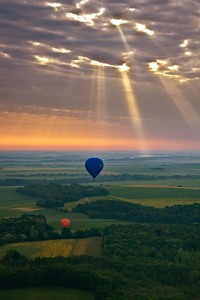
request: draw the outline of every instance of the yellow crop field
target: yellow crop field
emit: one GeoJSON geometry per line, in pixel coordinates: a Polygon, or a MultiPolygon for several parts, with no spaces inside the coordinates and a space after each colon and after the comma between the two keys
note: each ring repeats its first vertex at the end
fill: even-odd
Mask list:
{"type": "Polygon", "coordinates": [[[102,239],[99,237],[91,237],[93,238],[77,239],[72,252],[71,255],[83,255],[100,256],[101,254],[101,245],[102,239]]]}
{"type": "Polygon", "coordinates": [[[92,237],[90,238],[80,239],[50,240],[46,241],[26,242],[14,243],[5,245],[0,247],[0,258],[10,249],[17,250],[20,254],[30,258],[39,257],[49,257],[62,256],[67,257],[71,255],[88,255],[99,256],[101,252],[101,237],[92,237]]]}

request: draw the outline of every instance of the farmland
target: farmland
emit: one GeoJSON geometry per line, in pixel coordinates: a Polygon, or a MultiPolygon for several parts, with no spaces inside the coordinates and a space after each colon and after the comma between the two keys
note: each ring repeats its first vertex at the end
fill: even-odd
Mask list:
{"type": "MultiPolygon", "coordinates": [[[[130,152],[120,153],[104,152],[100,153],[60,152],[0,152],[0,179],[25,179],[31,182],[33,179],[44,180],[66,180],[70,178],[75,182],[79,183],[80,179],[84,179],[85,183],[90,184],[91,180],[85,169],[84,164],[87,157],[93,155],[101,157],[104,161],[104,168],[98,179],[100,183],[103,176],[112,175],[130,174],[151,175],[168,177],[171,176],[176,176],[174,179],[156,180],[156,183],[164,185],[180,185],[181,183],[185,186],[199,186],[199,178],[190,178],[189,176],[198,176],[200,173],[200,164],[199,155],[193,153],[183,154],[178,154],[168,153],[164,154],[154,153],[148,156],[143,156],[138,153],[130,152]],[[183,181],[179,176],[186,176],[183,181]]],[[[142,184],[137,179],[137,182],[132,182],[132,184],[142,184]]],[[[155,185],[155,182],[145,182],[145,183],[155,185]]]]}
{"type": "MultiPolygon", "coordinates": [[[[99,199],[121,200],[135,203],[139,203],[146,206],[152,206],[160,208],[177,204],[185,204],[200,203],[200,189],[176,187],[153,187],[129,185],[112,185],[106,186],[110,193],[108,196],[85,198],[79,201],[65,204],[65,209],[68,209],[69,211],[79,203],[83,203],[99,199]]],[[[70,218],[72,228],[91,227],[93,226],[98,227],[103,227],[109,225],[109,224],[118,222],[114,220],[113,221],[105,220],[92,220],[83,214],[66,212],[48,208],[38,208],[35,203],[36,199],[32,197],[23,195],[16,193],[16,187],[0,187],[0,204],[1,208],[0,213],[0,218],[4,217],[19,216],[23,213],[28,213],[43,214],[55,229],[60,226],[60,219],[64,217],[70,218]]]]}
{"type": "Polygon", "coordinates": [[[77,202],[72,202],[66,203],[64,208],[68,213],[59,210],[37,207],[35,203],[38,198],[31,197],[16,193],[16,186],[0,186],[0,218],[14,216],[19,216],[25,212],[29,213],[44,214],[49,222],[57,229],[60,225],[60,219],[64,217],[70,218],[72,222],[72,228],[80,228],[86,226],[90,227],[92,226],[103,227],[111,223],[107,220],[90,220],[87,216],[80,214],[73,214],[69,212],[79,203],[83,203],[97,199],[122,200],[149,206],[162,207],[178,204],[191,204],[200,201],[200,176],[200,158],[197,154],[154,154],[151,156],[143,157],[136,153],[104,153],[94,154],[103,157],[105,166],[102,172],[98,177],[96,182],[92,182],[90,177],[85,170],[84,165],[85,158],[92,154],[87,153],[45,152],[0,152],[0,179],[26,179],[31,184],[33,179],[41,180],[41,184],[54,180],[66,180],[72,178],[74,183],[78,183],[82,179],[86,180],[85,184],[95,186],[102,186],[109,190],[109,196],[84,198],[77,202]],[[110,174],[124,174],[156,175],[157,176],[176,175],[174,179],[154,180],[144,180],[101,182],[101,178],[110,174]],[[196,176],[193,179],[189,176],[196,176]],[[185,177],[181,179],[180,175],[185,177]]]}
{"type": "Polygon", "coordinates": [[[9,244],[0,247],[0,257],[2,257],[8,250],[12,249],[18,251],[20,254],[30,258],[38,257],[51,257],[62,256],[67,257],[73,255],[86,255],[84,254],[98,256],[101,254],[101,237],[90,237],[92,238],[78,239],[57,240],[51,241],[51,240],[35,242],[24,242],[9,244]]]}
{"type": "Polygon", "coordinates": [[[200,189],[196,188],[171,187],[151,186],[130,186],[119,186],[109,187],[108,189],[110,193],[110,199],[117,199],[126,201],[134,203],[139,203],[146,206],[151,206],[159,208],[172,205],[179,204],[185,204],[200,203],[200,189]]]}
{"type": "MultiPolygon", "coordinates": [[[[71,300],[94,299],[97,292],[99,299],[133,299],[133,295],[138,299],[159,299],[161,294],[163,299],[177,299],[181,300],[198,299],[199,293],[197,285],[199,273],[199,222],[185,224],[149,224],[149,218],[145,225],[129,220],[112,217],[107,220],[103,214],[98,218],[91,218],[82,211],[72,210],[78,205],[99,200],[103,207],[103,200],[109,201],[110,205],[103,208],[104,212],[109,210],[113,212],[113,204],[117,207],[116,201],[124,201],[123,204],[138,204],[162,209],[168,206],[181,205],[200,203],[200,156],[196,154],[155,154],[148,156],[142,156],[137,153],[85,153],[43,152],[9,152],[0,154],[0,219],[15,217],[19,217],[23,214],[43,215],[59,237],[51,240],[30,240],[22,241],[16,240],[11,243],[2,244],[0,248],[0,257],[5,260],[0,264],[0,285],[4,287],[0,291],[0,298],[16,300],[23,298],[28,299],[67,299],[71,300]],[[40,198],[16,193],[17,186],[48,183],[66,185],[77,184],[85,186],[102,187],[108,190],[110,194],[103,196],[84,197],[77,201],[65,203],[63,207],[54,208],[38,207],[35,202],[40,198]],[[63,217],[71,220],[70,229],[72,233],[78,233],[91,228],[98,228],[100,235],[81,238],[63,238],[60,221],[63,217]],[[85,170],[84,163],[86,158],[94,155],[103,159],[105,167],[94,183],[85,170]],[[90,292],[80,291],[85,285],[90,292]],[[10,283],[18,289],[10,290],[10,283]],[[150,278],[146,280],[146,274],[151,274],[150,278]],[[32,279],[37,288],[33,288],[32,279]],[[15,256],[18,252],[22,257],[15,256]],[[23,284],[29,288],[25,290],[23,284]],[[137,244],[139,251],[135,250],[137,244]],[[119,267],[124,270],[119,272],[119,267]],[[177,282],[175,287],[173,282],[177,282]]],[[[180,220],[186,222],[185,217],[180,220]]]]}
{"type": "MultiPolygon", "coordinates": [[[[55,228],[60,228],[60,220],[65,217],[70,218],[71,222],[71,227],[74,228],[91,227],[95,226],[96,227],[103,227],[109,225],[109,224],[118,222],[114,220],[112,221],[106,220],[100,219],[102,220],[91,220],[86,216],[82,214],[76,213],[68,213],[61,211],[55,209],[41,208],[36,207],[35,203],[36,199],[28,196],[26,196],[16,193],[16,187],[0,187],[0,208],[1,206],[0,214],[0,218],[7,217],[14,217],[22,215],[24,213],[28,213],[41,214],[45,215],[49,223],[55,228]]],[[[72,203],[74,204],[69,203],[65,208],[70,208],[74,206],[78,202],[72,203]]],[[[79,202],[84,203],[87,199],[84,199],[79,202]]],[[[125,222],[121,222],[122,224],[125,222]]]]}

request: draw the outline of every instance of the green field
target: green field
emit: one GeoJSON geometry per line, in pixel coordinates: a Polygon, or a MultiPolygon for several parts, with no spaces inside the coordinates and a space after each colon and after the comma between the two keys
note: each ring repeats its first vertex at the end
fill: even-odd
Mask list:
{"type": "Polygon", "coordinates": [[[153,187],[141,186],[139,187],[127,185],[128,186],[121,186],[111,186],[107,187],[110,193],[110,198],[115,199],[122,200],[134,203],[139,203],[146,206],[152,206],[158,208],[175,205],[182,204],[187,204],[200,203],[200,189],[195,188],[171,187],[153,187]]]}
{"type": "Polygon", "coordinates": [[[38,209],[35,204],[35,198],[30,197],[16,193],[16,187],[0,187],[0,218],[4,217],[17,216],[21,215],[24,212],[35,212],[35,210],[39,210],[38,209]]]}
{"type": "MultiPolygon", "coordinates": [[[[60,229],[60,220],[65,217],[71,219],[71,228],[74,229],[86,227],[103,227],[109,225],[113,223],[119,223],[124,224],[127,222],[123,221],[119,222],[114,220],[95,219],[93,220],[88,218],[88,216],[78,213],[65,213],[61,211],[55,209],[41,208],[37,208],[35,204],[36,198],[31,197],[16,193],[16,187],[0,187],[0,218],[20,216],[24,213],[28,213],[41,214],[46,216],[48,222],[56,229],[60,229]]],[[[76,204],[74,203],[69,203],[70,208],[76,204]]]]}
{"type": "Polygon", "coordinates": [[[172,187],[149,187],[143,186],[139,187],[131,186],[126,185],[128,186],[123,185],[123,186],[108,187],[111,196],[115,196],[122,197],[125,199],[159,199],[163,198],[168,199],[168,198],[179,199],[186,199],[184,198],[193,199],[200,199],[200,188],[198,189],[186,188],[178,187],[180,188],[172,187]]]}
{"type": "Polygon", "coordinates": [[[77,166],[73,165],[69,165],[65,167],[63,167],[43,166],[33,166],[29,167],[15,166],[10,166],[4,167],[0,169],[0,179],[6,179],[13,178],[17,179],[19,178],[31,180],[34,179],[39,179],[43,180],[48,178],[49,180],[56,179],[65,179],[72,178],[76,175],[77,176],[87,176],[82,167],[77,166]]]}
{"type": "Polygon", "coordinates": [[[23,299],[34,300],[87,300],[94,300],[94,296],[89,292],[81,290],[64,288],[52,287],[49,287],[45,288],[40,288],[8,289],[0,289],[0,299],[5,300],[19,300],[23,299]]]}
{"type": "MultiPolygon", "coordinates": [[[[88,201],[93,201],[97,199],[123,200],[134,203],[139,203],[143,205],[152,206],[159,208],[179,204],[185,204],[200,203],[200,189],[194,188],[176,187],[172,186],[170,187],[152,186],[152,187],[143,185],[139,186],[136,186],[132,184],[124,183],[122,184],[104,185],[110,192],[109,196],[99,197],[83,198],[81,201],[68,203],[64,206],[70,211],[79,203],[84,203],[88,201]]],[[[65,217],[69,218],[71,221],[71,228],[94,227],[103,227],[115,223],[119,223],[123,224],[126,223],[122,221],[98,219],[89,219],[88,216],[78,213],[65,213],[59,210],[44,208],[38,208],[35,204],[36,198],[31,197],[16,193],[15,187],[0,187],[0,218],[7,217],[19,216],[24,213],[42,214],[46,216],[48,222],[56,229],[60,228],[60,220],[65,217]]]]}
{"type": "Polygon", "coordinates": [[[119,163],[113,164],[108,163],[110,164],[107,166],[108,171],[117,174],[134,174],[155,175],[177,175],[175,174],[184,175],[190,174],[194,175],[198,175],[199,173],[200,168],[199,164],[195,164],[175,163],[168,162],[165,164],[158,164],[158,162],[148,162],[144,163],[142,162],[140,163],[132,161],[127,162],[121,161],[119,163]]]}
{"type": "Polygon", "coordinates": [[[138,203],[147,206],[152,206],[158,208],[175,205],[182,204],[187,204],[200,203],[200,188],[189,188],[169,186],[145,186],[145,184],[140,186],[136,186],[130,182],[130,184],[126,183],[119,183],[121,184],[107,185],[103,186],[110,191],[108,196],[98,197],[84,198],[77,202],[67,203],[65,206],[69,211],[79,203],[84,203],[96,200],[104,199],[115,200],[121,200],[130,202],[134,203],[138,203]]]}

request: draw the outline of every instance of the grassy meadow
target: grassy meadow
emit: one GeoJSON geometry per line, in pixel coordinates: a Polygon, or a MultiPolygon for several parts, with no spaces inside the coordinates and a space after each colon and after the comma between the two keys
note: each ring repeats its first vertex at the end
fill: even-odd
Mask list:
{"type": "Polygon", "coordinates": [[[30,197],[16,193],[16,187],[0,187],[0,218],[7,217],[18,216],[25,212],[34,212],[38,210],[38,209],[35,204],[35,198],[30,197]]]}

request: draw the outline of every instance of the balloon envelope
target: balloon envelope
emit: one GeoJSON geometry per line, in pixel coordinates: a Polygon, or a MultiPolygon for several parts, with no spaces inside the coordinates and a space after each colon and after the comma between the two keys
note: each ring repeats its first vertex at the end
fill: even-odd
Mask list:
{"type": "Polygon", "coordinates": [[[60,223],[61,221],[61,226],[64,227],[69,227],[70,223],[70,220],[65,218],[63,219],[61,219],[60,223]]]}
{"type": "Polygon", "coordinates": [[[93,157],[95,158],[90,158],[86,160],[85,165],[85,167],[88,172],[93,178],[94,179],[95,179],[97,175],[101,172],[104,166],[104,165],[103,161],[99,158],[97,158],[93,157]]]}

